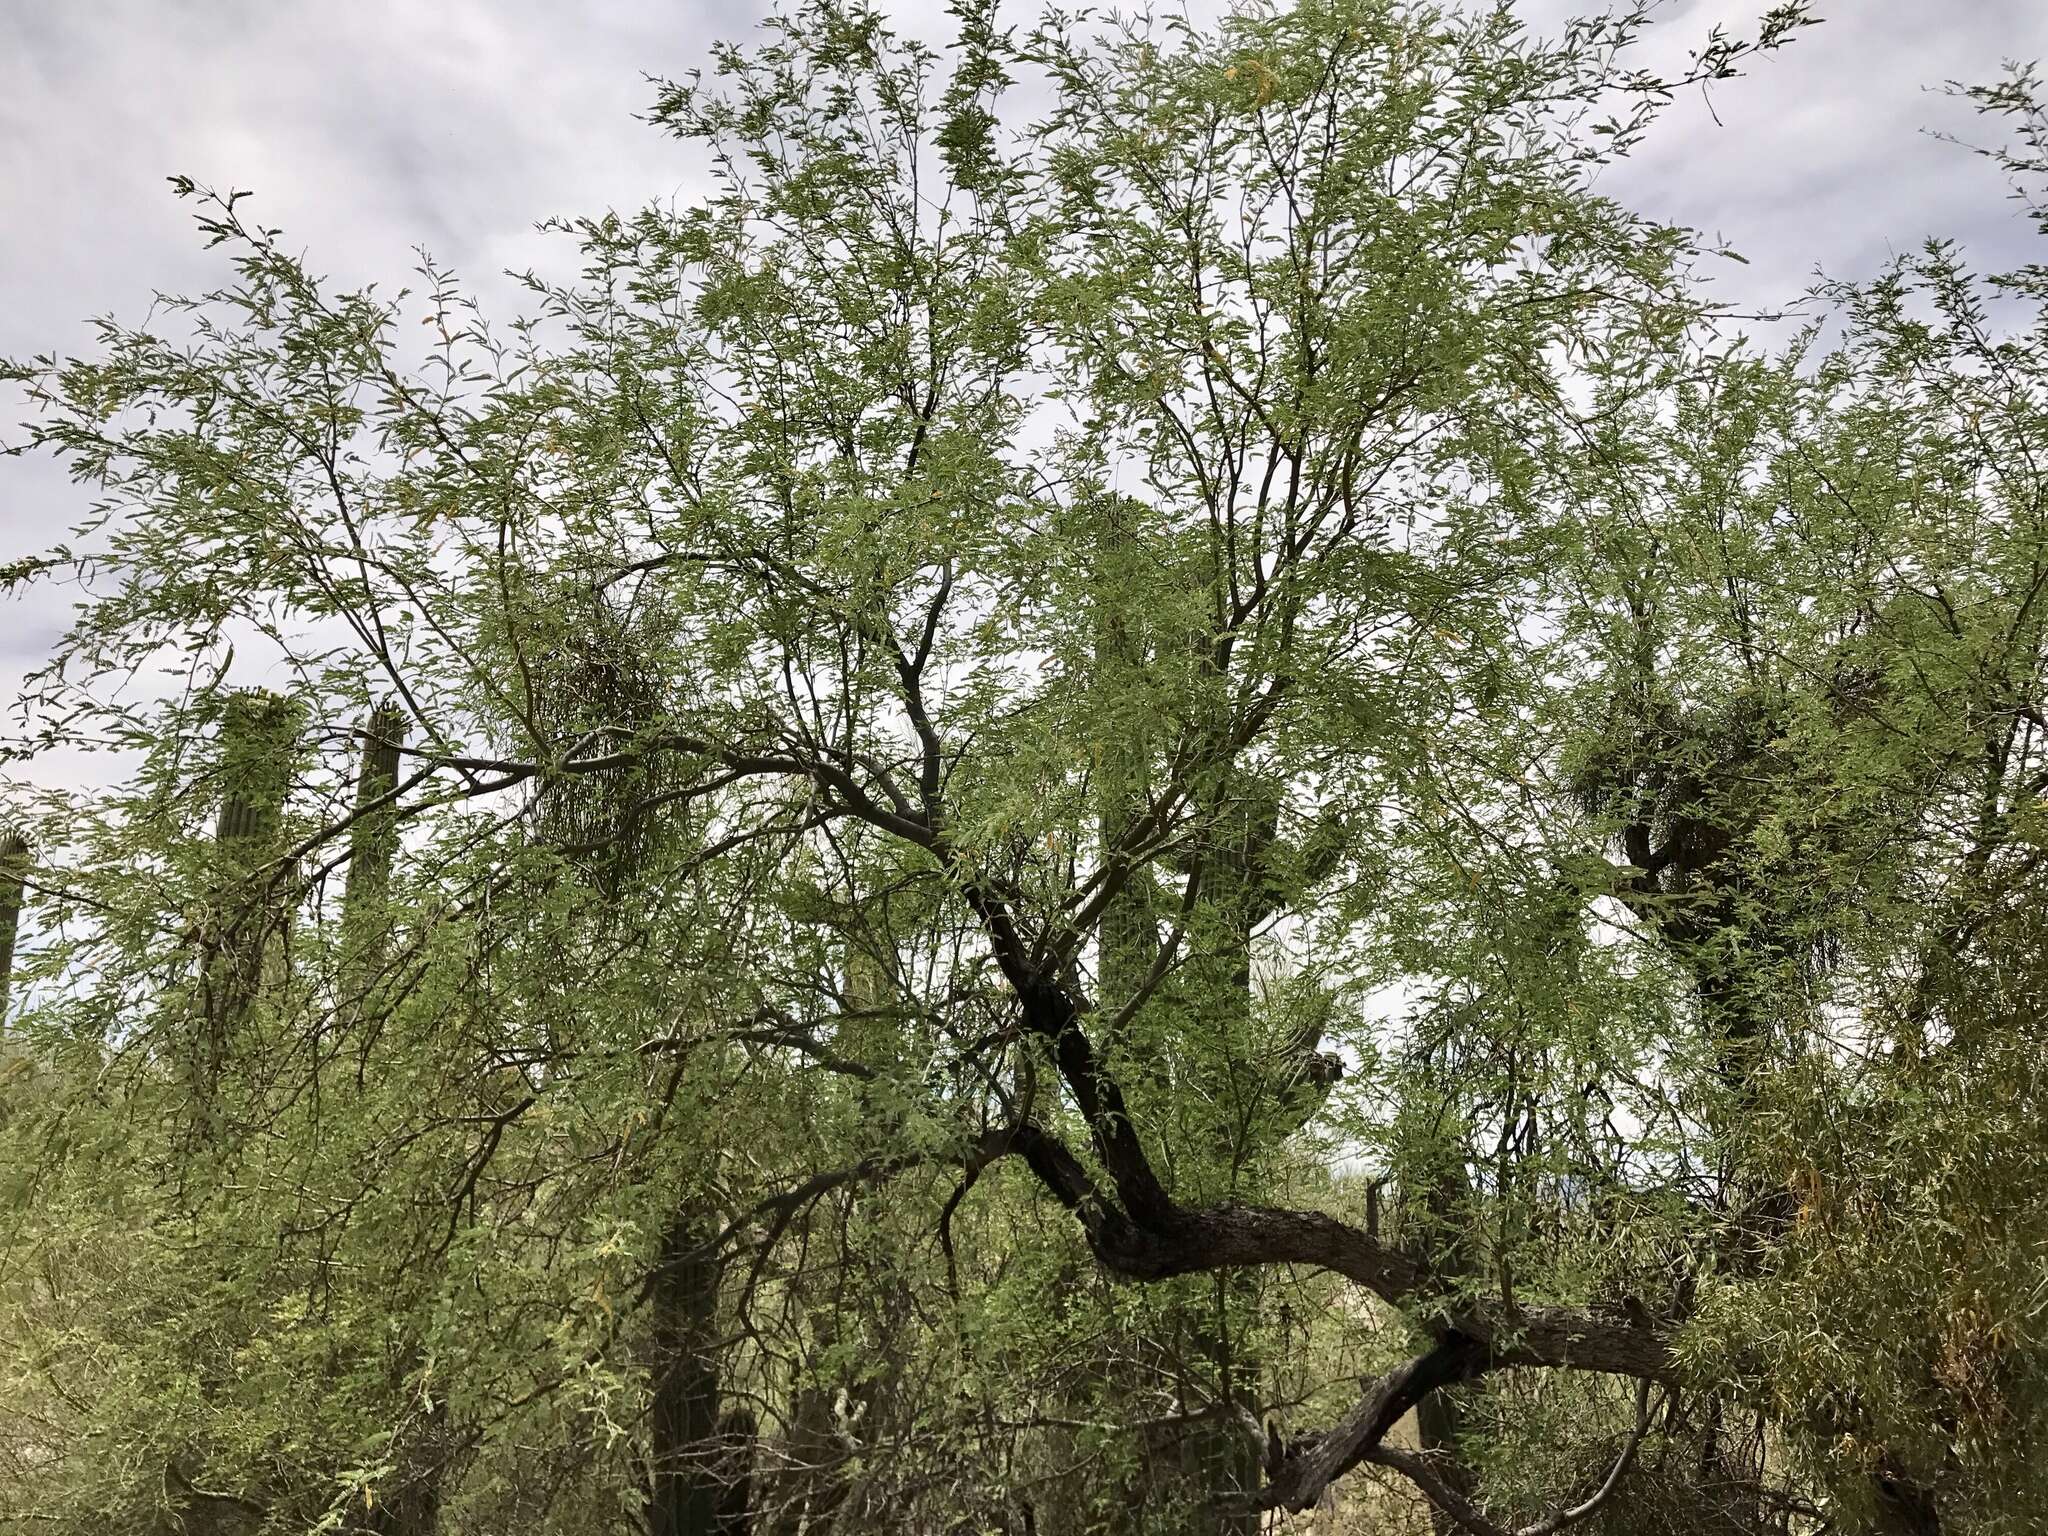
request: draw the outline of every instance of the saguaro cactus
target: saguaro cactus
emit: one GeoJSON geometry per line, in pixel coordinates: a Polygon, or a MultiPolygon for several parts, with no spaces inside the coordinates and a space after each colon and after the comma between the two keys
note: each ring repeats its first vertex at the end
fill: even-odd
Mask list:
{"type": "Polygon", "coordinates": [[[5,1018],[9,1004],[14,955],[30,857],[29,843],[19,832],[0,833],[0,1026],[4,1026],[5,1018]]]}
{"type": "Polygon", "coordinates": [[[300,716],[293,702],[262,690],[245,690],[228,699],[219,734],[222,797],[216,826],[214,895],[202,980],[205,1019],[201,1044],[200,1089],[207,1094],[225,1061],[229,1037],[259,990],[269,942],[281,925],[280,872],[275,863],[300,716]]]}
{"type": "Polygon", "coordinates": [[[28,841],[16,831],[0,832],[0,1124],[4,1124],[10,1112],[9,1100],[27,1064],[26,1052],[5,1034],[15,945],[30,858],[28,841]]]}
{"type": "MultiPolygon", "coordinates": [[[[342,910],[338,978],[340,1006],[344,1020],[361,1020],[369,1011],[370,996],[389,957],[392,930],[390,897],[399,843],[400,818],[396,795],[409,720],[396,700],[378,703],[364,719],[342,910]]],[[[439,1400],[393,1444],[400,1463],[363,1525],[377,1536],[429,1536],[439,1528],[443,1490],[448,1471],[450,1428],[446,1399],[439,1400]]],[[[416,1366],[422,1353],[416,1342],[406,1352],[409,1363],[416,1366]]]]}
{"type": "Polygon", "coordinates": [[[390,934],[389,895],[398,842],[398,809],[394,797],[408,722],[401,708],[389,700],[374,708],[365,721],[357,782],[348,872],[343,901],[341,980],[343,998],[350,1007],[358,1007],[385,959],[390,934]]]}
{"type": "Polygon", "coordinates": [[[221,773],[224,789],[216,830],[216,843],[223,849],[248,853],[273,839],[280,823],[290,770],[290,752],[297,733],[300,713],[291,701],[261,689],[236,692],[227,702],[219,735],[221,773]]]}
{"type": "MultiPolygon", "coordinates": [[[[1342,852],[1343,826],[1326,817],[1297,842],[1282,840],[1284,785],[1230,748],[1228,660],[1209,609],[1179,611],[1160,581],[1162,552],[1142,542],[1143,508],[1118,496],[1098,501],[1093,600],[1097,758],[1093,778],[1102,857],[1130,859],[1131,867],[1102,914],[1096,951],[1098,996],[1104,1020],[1119,1020],[1150,987],[1155,1001],[1123,1024],[1142,1039],[1147,1014],[1169,1009],[1202,1022],[1214,1054],[1180,1071],[1208,1073],[1207,1096],[1220,1110],[1196,1135],[1183,1167],[1218,1175],[1272,1151],[1312,1119],[1342,1071],[1338,1056],[1319,1050],[1326,1015],[1311,1005],[1279,1040],[1269,1040],[1259,1006],[1254,938],[1295,888],[1326,877],[1342,852]],[[1180,871],[1198,883],[1201,911],[1176,964],[1160,975],[1162,894],[1140,846],[1150,826],[1155,714],[1189,686],[1208,700],[1210,748],[1191,785],[1200,833],[1180,871]]],[[[1178,1339],[1174,1349],[1227,1408],[1254,1408],[1260,1371],[1256,1350],[1257,1281],[1247,1272],[1223,1280],[1216,1295],[1172,1305],[1161,1323],[1178,1339]]],[[[1217,1497],[1258,1485],[1257,1448],[1232,1411],[1187,1428],[1162,1504],[1182,1506],[1180,1528],[1207,1536],[1249,1536],[1257,1517],[1217,1497]]],[[[1134,1533],[1154,1524],[1135,1488],[1114,1529],[1134,1533]]],[[[1130,1064],[1123,1080],[1139,1097],[1166,1090],[1164,1078],[1130,1064]]]]}

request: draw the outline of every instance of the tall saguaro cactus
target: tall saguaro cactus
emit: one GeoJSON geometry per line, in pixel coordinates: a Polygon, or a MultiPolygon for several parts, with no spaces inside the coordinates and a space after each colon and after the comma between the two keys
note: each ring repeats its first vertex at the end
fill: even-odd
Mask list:
{"type": "Polygon", "coordinates": [[[266,955],[283,919],[278,847],[300,715],[292,701],[261,690],[244,690],[227,700],[219,735],[222,794],[215,835],[213,899],[202,976],[204,1015],[196,1089],[208,1097],[226,1058],[229,1039],[261,987],[266,955]]]}
{"type": "MultiPolygon", "coordinates": [[[[1105,859],[1129,858],[1132,866],[1102,915],[1097,956],[1098,994],[1106,1016],[1115,1017],[1151,985],[1160,1006],[1200,1020],[1214,1048],[1214,1058],[1185,1070],[1204,1073],[1214,1118],[1196,1126],[1187,1166],[1217,1172],[1270,1151],[1313,1117],[1339,1072],[1337,1058],[1318,1051],[1322,1028],[1313,1021],[1270,1050],[1255,1040],[1254,935],[1281,902],[1276,876],[1284,865],[1320,879],[1339,847],[1336,825],[1321,826],[1300,849],[1280,843],[1281,790],[1248,767],[1228,745],[1227,664],[1207,612],[1163,613],[1146,598],[1158,590],[1161,554],[1140,544],[1141,506],[1122,497],[1103,497],[1094,549],[1094,653],[1098,751],[1094,778],[1098,831],[1105,859]],[[1211,753],[1198,776],[1194,798],[1200,830],[1186,873],[1199,883],[1201,913],[1168,977],[1154,975],[1161,954],[1161,894],[1138,847],[1151,802],[1153,686],[1182,666],[1209,700],[1211,753]]],[[[1255,1488],[1259,1449],[1240,1427],[1240,1410],[1254,1406],[1259,1371],[1254,1342],[1242,1326],[1257,1313],[1256,1285],[1247,1275],[1221,1280],[1213,1296],[1187,1299],[1165,1318],[1187,1360],[1227,1411],[1187,1429],[1179,1447],[1176,1528],[1204,1536],[1246,1536],[1257,1528],[1257,1516],[1218,1497],[1255,1488]]],[[[1153,1527],[1135,1499],[1112,1528],[1130,1534],[1153,1527]]]]}
{"type": "MultiPolygon", "coordinates": [[[[361,1019],[389,952],[391,932],[390,895],[399,841],[399,811],[395,796],[409,721],[400,705],[389,699],[374,706],[363,722],[342,911],[338,979],[343,1019],[361,1019]]],[[[418,1426],[393,1443],[400,1463],[362,1523],[375,1536],[431,1536],[440,1523],[448,1429],[447,1401],[438,1398],[418,1426]]],[[[416,1341],[403,1354],[407,1370],[416,1367],[422,1354],[416,1341]]]]}
{"type": "MultiPolygon", "coordinates": [[[[726,1264],[715,1237],[721,1226],[715,1206],[694,1190],[681,1194],[670,1212],[649,1290],[647,1354],[653,1398],[647,1424],[646,1454],[650,1475],[644,1514],[651,1536],[737,1536],[751,1528],[749,1501],[754,1429],[750,1416],[725,1402],[725,1346],[717,1326],[726,1264]]],[[[559,741],[568,742],[595,728],[637,731],[659,717],[667,684],[655,663],[656,640],[628,605],[617,605],[600,589],[569,586],[557,590],[550,618],[559,625],[549,654],[532,647],[529,664],[538,669],[537,711],[559,741]]],[[[663,766],[634,765],[603,773],[568,776],[542,786],[534,808],[542,835],[566,851],[597,896],[585,912],[613,938],[630,929],[661,845],[662,823],[650,810],[659,801],[663,766]]]]}
{"type": "Polygon", "coordinates": [[[10,1000],[14,956],[30,858],[29,842],[19,832],[9,831],[0,835],[0,1027],[4,1027],[5,1019],[10,1000]]]}
{"type": "Polygon", "coordinates": [[[359,1007],[385,959],[390,934],[389,897],[398,842],[398,810],[395,797],[408,722],[400,706],[388,700],[374,708],[365,721],[357,781],[349,863],[343,902],[341,981],[343,999],[349,1008],[359,1007]]]}
{"type": "MultiPolygon", "coordinates": [[[[240,1027],[262,987],[267,956],[285,917],[280,842],[301,715],[293,701],[262,690],[243,690],[226,699],[216,743],[220,802],[205,885],[205,906],[193,933],[200,945],[198,1008],[172,1047],[204,1143],[218,1147],[225,1140],[219,1084],[240,1027]]],[[[241,1510],[234,1503],[196,1494],[186,1473],[190,1450],[176,1454],[166,1471],[166,1484],[183,1490],[169,1518],[187,1532],[218,1533],[244,1529],[241,1510]]]]}

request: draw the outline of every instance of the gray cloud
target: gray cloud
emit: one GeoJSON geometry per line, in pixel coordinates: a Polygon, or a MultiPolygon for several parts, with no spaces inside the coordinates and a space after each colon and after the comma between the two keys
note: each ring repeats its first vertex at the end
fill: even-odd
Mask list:
{"type": "MultiPolygon", "coordinates": [[[[1642,211],[1726,237],[1752,263],[1734,285],[1747,299],[1778,299],[1805,286],[1817,266],[1838,277],[1865,277],[1890,255],[1936,235],[1957,238],[1988,268],[2015,264],[2032,236],[1992,162],[1934,136],[1942,131],[1975,142],[2000,131],[1941,90],[1947,80],[1984,84],[2001,74],[2006,60],[2048,53],[2048,7],[2034,0],[1821,0],[1822,26],[1804,31],[1789,48],[1756,63],[1747,77],[1682,95],[1645,151],[1610,178],[1610,190],[1642,211]]],[[[1737,35],[1753,26],[1753,0],[1698,0],[1677,9],[1663,28],[1666,52],[1694,43],[1716,21],[1737,35]]]]}
{"type": "MultiPolygon", "coordinates": [[[[13,0],[0,18],[0,354],[86,346],[81,320],[101,312],[139,319],[155,291],[204,288],[221,277],[163,179],[173,173],[257,192],[256,210],[339,282],[396,281],[423,243],[489,295],[498,269],[564,261],[571,253],[534,233],[536,219],[687,194],[695,182],[688,150],[634,119],[653,99],[642,73],[677,75],[704,61],[715,38],[744,36],[761,10],[752,0],[589,0],[571,7],[546,0],[356,0],[348,5],[272,0],[13,0]]],[[[2029,235],[1990,165],[1921,131],[1978,131],[1964,108],[1926,88],[1995,76],[2005,58],[2048,53],[2048,7],[2035,0],[1822,0],[1828,21],[1752,74],[1675,103],[1655,140],[1602,184],[1642,210],[1726,236],[1751,262],[1726,269],[1728,293],[1749,303],[1782,299],[1804,287],[1815,267],[1856,276],[1932,232],[1960,237],[1986,266],[2018,261],[2029,235]]],[[[0,559],[60,537],[85,498],[46,463],[0,459],[0,559]]],[[[0,621],[0,689],[9,693],[25,659],[44,652],[63,617],[63,597],[46,593],[0,621]]],[[[1669,7],[1654,49],[1673,58],[1717,20],[1740,32],[1765,0],[1689,0],[1669,7]]],[[[942,7],[922,0],[901,12],[906,29],[931,39],[944,34],[942,7]]],[[[1585,4],[1533,0],[1526,12],[1540,28],[1585,4]]]]}

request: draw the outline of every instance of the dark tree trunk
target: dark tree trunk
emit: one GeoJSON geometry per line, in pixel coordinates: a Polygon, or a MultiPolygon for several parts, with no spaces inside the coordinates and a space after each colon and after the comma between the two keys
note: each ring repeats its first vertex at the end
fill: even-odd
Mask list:
{"type": "Polygon", "coordinates": [[[799,1383],[792,1396],[786,1439],[791,1470],[781,1480],[785,1490],[777,1501],[776,1531],[782,1536],[824,1532],[836,1529],[835,1518],[848,1493],[841,1469],[845,1448],[840,1436],[831,1393],[813,1382],[799,1383]]]}
{"type": "Polygon", "coordinates": [[[439,1468],[418,1470],[387,1487],[364,1523],[375,1536],[429,1536],[438,1529],[441,1497],[441,1480],[439,1468]]]}
{"type": "Polygon", "coordinates": [[[714,1526],[717,1536],[750,1536],[753,1529],[753,1478],[758,1427],[752,1414],[740,1407],[722,1414],[717,1429],[718,1486],[714,1526]]]}
{"type": "Polygon", "coordinates": [[[649,1447],[652,1472],[648,1519],[650,1536],[711,1536],[721,1528],[723,1467],[718,1444],[720,1382],[717,1355],[717,1321],[723,1265],[713,1244],[716,1228],[710,1211],[694,1201],[679,1208],[665,1236],[651,1299],[655,1378],[649,1447]]]}
{"type": "Polygon", "coordinates": [[[1942,1524],[1932,1490],[1908,1480],[1892,1470],[1882,1470],[1875,1476],[1879,1516],[1877,1529],[1881,1536],[1940,1536],[1942,1524]]]}

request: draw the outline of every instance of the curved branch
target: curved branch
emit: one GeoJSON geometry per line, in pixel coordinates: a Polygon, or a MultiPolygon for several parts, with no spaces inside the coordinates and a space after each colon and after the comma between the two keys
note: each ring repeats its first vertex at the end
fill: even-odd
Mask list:
{"type": "Polygon", "coordinates": [[[1433,1507],[1441,1511],[1471,1536],[1513,1536],[1506,1528],[1493,1522],[1438,1474],[1427,1456],[1395,1447],[1382,1445],[1372,1448],[1361,1460],[1399,1472],[1421,1492],[1433,1507]]]}
{"type": "Polygon", "coordinates": [[[1639,1384],[1636,1424],[1600,1486],[1581,1503],[1554,1511],[1532,1523],[1512,1531],[1491,1521],[1436,1472],[1428,1457],[1394,1447],[1376,1445],[1360,1459],[1398,1471],[1424,1493],[1431,1503],[1473,1536],[1550,1536],[1593,1515],[1608,1503],[1633,1460],[1654,1418],[1648,1403],[1649,1382],[1639,1384]]]}
{"type": "Polygon", "coordinates": [[[1401,1417],[1437,1388],[1470,1378],[1485,1369],[1486,1353],[1479,1341],[1452,1330],[1425,1352],[1370,1382],[1355,1407],[1332,1428],[1287,1452],[1253,1507],[1301,1512],[1313,1506],[1330,1484],[1374,1453],[1385,1435],[1401,1417]]]}

